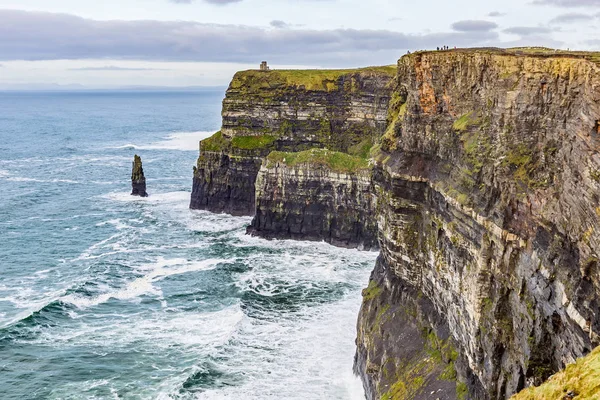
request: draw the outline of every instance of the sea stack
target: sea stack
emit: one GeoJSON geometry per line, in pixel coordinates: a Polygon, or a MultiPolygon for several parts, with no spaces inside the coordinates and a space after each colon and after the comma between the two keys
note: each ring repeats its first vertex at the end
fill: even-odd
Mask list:
{"type": "Polygon", "coordinates": [[[135,154],[132,169],[132,191],[131,195],[136,196],[144,197],[148,197],[146,190],[146,182],[143,170],[141,157],[135,154]]]}

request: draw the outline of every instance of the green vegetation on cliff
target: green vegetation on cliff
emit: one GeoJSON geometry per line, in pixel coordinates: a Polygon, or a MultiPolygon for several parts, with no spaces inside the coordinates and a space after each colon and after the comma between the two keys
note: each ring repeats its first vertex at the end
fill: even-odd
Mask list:
{"type": "Polygon", "coordinates": [[[466,131],[470,126],[478,124],[477,123],[477,119],[473,117],[474,112],[470,112],[463,115],[453,123],[453,128],[455,131],[462,132],[466,131]]]}
{"type": "Polygon", "coordinates": [[[596,399],[600,398],[600,346],[586,357],[580,359],[575,363],[567,366],[565,370],[552,376],[547,382],[538,387],[529,388],[512,397],[512,400],[550,400],[572,398],[584,400],[585,399],[596,399]]]}
{"type": "Polygon", "coordinates": [[[369,163],[367,159],[325,149],[313,149],[296,153],[281,152],[277,151],[270,153],[267,158],[269,167],[277,162],[282,162],[289,166],[293,166],[305,164],[318,165],[325,166],[336,172],[356,172],[360,170],[365,170],[369,169],[369,163]]]}
{"type": "Polygon", "coordinates": [[[363,158],[368,158],[371,150],[374,144],[373,138],[368,138],[353,146],[348,149],[348,153],[351,155],[363,158]]]}
{"type": "Polygon", "coordinates": [[[262,135],[260,136],[237,136],[232,139],[231,143],[233,147],[243,149],[252,150],[266,147],[270,145],[275,142],[277,138],[273,136],[269,135],[262,135]]]}
{"type": "Polygon", "coordinates": [[[362,69],[322,70],[275,70],[267,71],[249,70],[236,73],[230,85],[230,89],[236,89],[247,92],[258,92],[264,90],[269,90],[287,87],[303,88],[312,91],[324,91],[329,92],[339,89],[338,83],[340,78],[346,75],[359,74],[383,74],[391,77],[395,76],[397,68],[394,64],[390,66],[361,68],[362,69]]]}
{"type": "Polygon", "coordinates": [[[458,354],[450,340],[442,340],[431,330],[427,329],[423,329],[422,334],[425,341],[424,349],[425,353],[418,356],[411,360],[405,360],[397,365],[395,380],[386,392],[381,395],[381,400],[412,399],[421,398],[423,389],[429,380],[440,380],[456,382],[456,393],[457,399],[462,400],[466,399],[466,384],[457,381],[457,376],[455,366],[455,362],[458,358],[458,354]]]}
{"type": "Polygon", "coordinates": [[[208,138],[201,141],[200,146],[201,151],[218,152],[225,150],[229,146],[230,142],[223,137],[221,131],[218,131],[212,136],[208,138]]]}
{"type": "Polygon", "coordinates": [[[212,136],[200,142],[201,151],[216,152],[226,151],[233,148],[248,150],[252,150],[265,148],[274,143],[277,139],[277,137],[269,135],[251,136],[236,136],[231,141],[223,137],[221,130],[212,136]]]}
{"type": "Polygon", "coordinates": [[[387,151],[394,150],[396,149],[396,133],[398,128],[402,121],[407,110],[406,98],[400,95],[400,94],[397,90],[392,93],[392,95],[389,106],[387,120],[388,126],[382,138],[382,144],[387,151]]]}

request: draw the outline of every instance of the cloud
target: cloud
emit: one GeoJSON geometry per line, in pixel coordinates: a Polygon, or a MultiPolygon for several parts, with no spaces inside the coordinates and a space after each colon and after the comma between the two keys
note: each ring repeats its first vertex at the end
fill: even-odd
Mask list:
{"type": "Polygon", "coordinates": [[[459,32],[487,32],[497,28],[498,26],[496,23],[488,21],[480,20],[465,20],[463,21],[459,21],[452,24],[452,29],[459,32]]]}
{"type": "Polygon", "coordinates": [[[442,43],[454,46],[477,46],[494,44],[498,37],[497,32],[487,32],[497,25],[481,25],[478,31],[469,30],[422,34],[409,34],[386,30],[367,30],[345,29],[323,30],[299,29],[267,29],[260,27],[210,24],[187,21],[153,21],[149,20],[129,21],[97,21],[66,14],[62,14],[8,10],[0,10],[0,61],[11,60],[102,59],[160,61],[254,62],[265,59],[272,63],[333,66],[372,65],[380,63],[392,63],[407,50],[430,49],[442,43]]]}
{"type": "Polygon", "coordinates": [[[103,66],[101,67],[90,67],[72,68],[68,70],[73,71],[168,71],[169,69],[146,68],[133,68],[129,67],[107,66],[103,66]]]}
{"type": "Polygon", "coordinates": [[[499,17],[507,15],[508,14],[497,11],[493,11],[487,14],[489,15],[487,16],[492,17],[499,17]]]}
{"type": "Polygon", "coordinates": [[[534,27],[516,26],[518,27],[513,27],[505,29],[504,30],[505,33],[513,34],[523,36],[530,36],[534,35],[547,34],[552,32],[553,30],[549,28],[545,27],[534,27]]]}
{"type": "Polygon", "coordinates": [[[270,22],[270,26],[271,26],[275,28],[284,29],[289,27],[289,26],[286,22],[279,20],[274,20],[270,22]]]}
{"type": "Polygon", "coordinates": [[[541,5],[549,5],[553,6],[569,8],[584,7],[600,7],[600,0],[535,0],[532,4],[541,5]]]}
{"type": "Polygon", "coordinates": [[[594,20],[595,18],[589,14],[575,13],[568,13],[559,15],[551,20],[550,23],[555,24],[565,24],[579,22],[594,20]]]}

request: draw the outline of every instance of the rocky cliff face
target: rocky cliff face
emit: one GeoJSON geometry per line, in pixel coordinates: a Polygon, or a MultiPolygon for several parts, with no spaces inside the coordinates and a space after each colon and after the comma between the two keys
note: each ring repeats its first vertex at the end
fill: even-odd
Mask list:
{"type": "Polygon", "coordinates": [[[236,215],[253,215],[255,207],[254,183],[263,159],[272,151],[301,151],[313,148],[327,148],[334,151],[347,152],[359,152],[364,146],[368,147],[384,132],[391,89],[390,83],[395,75],[395,67],[378,67],[356,70],[320,71],[246,71],[235,74],[223,102],[223,123],[221,131],[211,138],[201,143],[198,164],[195,170],[191,208],[230,213],[236,215]]]}
{"type": "Polygon", "coordinates": [[[417,54],[400,59],[397,93],[402,99],[393,111],[395,117],[383,140],[373,181],[377,191],[381,255],[365,296],[359,320],[356,370],[360,373],[371,398],[425,398],[431,384],[438,379],[434,356],[409,352],[402,344],[432,337],[455,350],[441,360],[454,368],[458,382],[455,396],[482,399],[504,399],[528,385],[537,384],[600,343],[598,247],[600,238],[600,166],[598,124],[600,117],[600,73],[597,63],[580,58],[514,54],[494,51],[461,51],[417,54]],[[406,391],[411,379],[421,370],[427,371],[422,382],[406,391]]]}
{"type": "Polygon", "coordinates": [[[376,237],[381,253],[364,294],[359,318],[355,370],[362,378],[369,399],[505,399],[528,386],[540,384],[559,369],[600,345],[600,273],[599,269],[600,219],[600,74],[597,55],[555,53],[540,49],[508,51],[484,49],[418,53],[402,57],[392,79],[389,68],[348,71],[249,71],[235,75],[224,102],[222,131],[201,143],[201,153],[195,173],[192,207],[236,214],[256,214],[249,232],[267,237],[326,240],[337,245],[373,248],[376,237]]]}
{"type": "Polygon", "coordinates": [[[377,248],[377,221],[371,214],[375,207],[370,168],[366,159],[320,149],[297,153],[283,153],[275,152],[268,156],[259,172],[256,182],[256,214],[247,232],[269,238],[312,240],[323,241],[342,247],[356,247],[364,250],[377,248]]]}

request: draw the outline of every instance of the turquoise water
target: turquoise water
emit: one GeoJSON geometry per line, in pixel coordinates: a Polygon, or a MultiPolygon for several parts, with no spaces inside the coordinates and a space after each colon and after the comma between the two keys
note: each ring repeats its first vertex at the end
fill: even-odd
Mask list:
{"type": "Polygon", "coordinates": [[[188,210],[192,170],[197,154],[197,142],[219,128],[222,91],[185,93],[119,92],[75,93],[0,93],[0,399],[363,399],[361,384],[351,373],[360,290],[366,285],[376,254],[335,248],[321,243],[260,240],[243,234],[250,219],[188,210]],[[130,164],[135,153],[142,155],[150,198],[142,199],[130,197],[130,164]]]}

